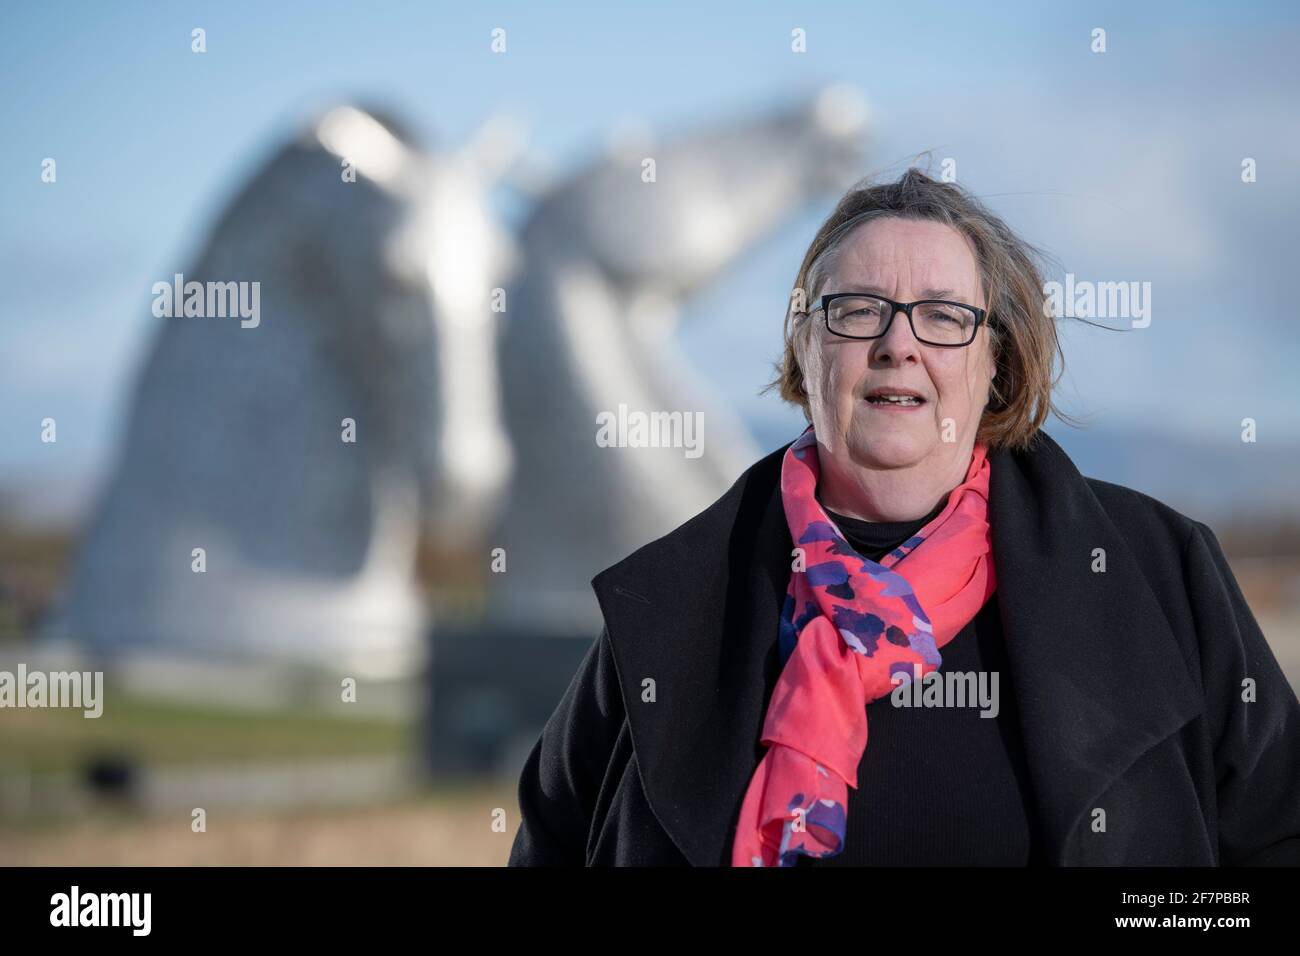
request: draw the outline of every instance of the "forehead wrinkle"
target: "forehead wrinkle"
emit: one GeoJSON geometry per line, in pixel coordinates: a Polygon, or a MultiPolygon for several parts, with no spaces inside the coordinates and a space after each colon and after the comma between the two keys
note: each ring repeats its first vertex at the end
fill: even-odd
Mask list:
{"type": "Polygon", "coordinates": [[[862,224],[841,247],[826,273],[824,292],[864,290],[872,284],[889,298],[898,298],[890,292],[902,288],[931,290],[945,288],[953,290],[956,295],[940,296],[918,293],[915,298],[952,298],[982,306],[982,278],[977,256],[969,237],[953,227],[930,221],[886,217],[862,224]],[[891,275],[898,285],[892,286],[881,281],[891,275]],[[850,280],[858,280],[857,285],[850,285],[850,280]],[[940,265],[940,255],[946,257],[940,265]]]}
{"type": "MultiPolygon", "coordinates": [[[[896,255],[897,243],[889,242],[883,249],[879,239],[868,243],[857,243],[852,247],[850,255],[841,257],[833,266],[826,292],[874,292],[893,299],[896,289],[904,286],[903,279],[912,279],[913,266],[918,266],[918,284],[925,287],[917,295],[917,299],[944,298],[973,302],[979,291],[968,287],[969,277],[945,276],[946,264],[942,267],[933,255],[925,255],[900,257],[896,255]],[[893,271],[896,281],[893,285],[882,280],[886,271],[893,271]],[[839,276],[842,264],[849,266],[844,277],[839,276]],[[934,294],[945,289],[946,294],[934,294]]],[[[967,272],[964,260],[956,269],[960,272],[967,272]]],[[[979,278],[976,270],[973,282],[978,286],[979,278]]]]}

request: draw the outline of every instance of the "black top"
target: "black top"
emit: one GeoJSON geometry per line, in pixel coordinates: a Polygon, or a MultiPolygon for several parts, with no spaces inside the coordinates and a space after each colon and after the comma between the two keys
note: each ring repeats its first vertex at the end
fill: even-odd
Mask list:
{"type": "MultiPolygon", "coordinates": [[[[979,701],[948,707],[895,707],[889,696],[868,704],[869,741],[859,765],[857,789],[849,788],[845,845],[840,855],[819,860],[800,856],[797,865],[844,866],[1009,866],[1042,865],[1043,856],[1034,821],[1026,766],[995,592],[973,620],[940,651],[943,661],[939,672],[997,672],[996,717],[982,717],[979,701]]],[[[872,522],[827,511],[852,547],[865,558],[878,561],[936,517],[947,503],[946,495],[931,513],[920,519],[898,522],[872,522]]]]}

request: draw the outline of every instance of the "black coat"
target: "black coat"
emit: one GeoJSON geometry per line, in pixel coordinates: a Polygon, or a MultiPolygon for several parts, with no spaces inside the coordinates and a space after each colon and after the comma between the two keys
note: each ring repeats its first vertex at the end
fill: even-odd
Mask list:
{"type": "MultiPolygon", "coordinates": [[[[1029,452],[992,452],[989,515],[1002,621],[1041,836],[1052,865],[1187,865],[1300,864],[1300,706],[1248,607],[1210,528],[1137,491],[1081,475],[1057,443],[1041,431],[1029,452]],[[1255,701],[1243,701],[1244,679],[1255,681],[1255,701]],[[1097,807],[1105,811],[1105,832],[1093,832],[1097,807]],[[1096,549],[1104,549],[1105,573],[1093,571],[1096,549]]],[[[790,572],[792,546],[778,486],[785,445],[752,465],[718,501],[678,528],[595,576],[592,582],[605,623],[526,762],[519,785],[520,819],[510,865],[728,865],[739,806],[764,748],[758,741],[767,703],[779,672],[777,626],[790,572]]]]}

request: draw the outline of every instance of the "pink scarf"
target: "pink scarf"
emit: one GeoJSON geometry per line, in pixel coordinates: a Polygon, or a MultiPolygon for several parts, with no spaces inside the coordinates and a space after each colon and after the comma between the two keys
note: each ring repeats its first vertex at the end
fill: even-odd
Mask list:
{"type": "Polygon", "coordinates": [[[814,496],[820,470],[815,434],[810,424],[784,455],[780,489],[792,540],[805,558],[792,572],[781,623],[781,644],[785,663],[769,702],[760,742],[769,747],[753,775],[740,810],[732,855],[732,866],[793,866],[799,856],[836,856],[843,848],[849,786],[857,788],[857,769],[868,739],[867,704],[889,694],[897,684],[934,672],[943,663],[937,650],[959,633],[993,594],[996,586],[987,513],[990,467],[985,446],[976,442],[965,480],[953,490],[940,514],[877,564],[855,553],[814,496]]]}

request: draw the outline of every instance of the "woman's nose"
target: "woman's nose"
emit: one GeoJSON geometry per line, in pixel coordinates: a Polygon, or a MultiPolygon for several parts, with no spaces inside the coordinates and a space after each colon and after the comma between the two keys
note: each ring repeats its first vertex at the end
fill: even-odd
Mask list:
{"type": "Polygon", "coordinates": [[[880,361],[895,361],[900,363],[909,356],[918,356],[919,345],[912,331],[907,315],[898,310],[894,316],[885,335],[874,341],[874,357],[880,361]]]}

